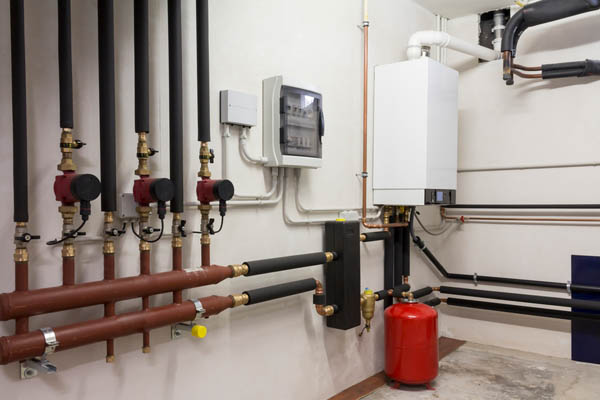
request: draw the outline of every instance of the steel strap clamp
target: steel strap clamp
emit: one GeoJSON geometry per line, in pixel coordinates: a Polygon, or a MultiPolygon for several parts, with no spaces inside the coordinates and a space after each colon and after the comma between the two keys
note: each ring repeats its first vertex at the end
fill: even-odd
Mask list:
{"type": "Polygon", "coordinates": [[[572,283],[571,281],[567,281],[566,285],[566,289],[569,296],[572,297],[572,291],[571,289],[572,283]]]}
{"type": "Polygon", "coordinates": [[[203,306],[201,302],[197,299],[193,300],[192,301],[196,309],[196,316],[194,320],[194,321],[200,319],[204,315],[206,311],[203,306]]]}
{"type": "Polygon", "coordinates": [[[475,273],[473,275],[473,281],[475,286],[479,285],[478,284],[478,279],[477,281],[478,275],[479,274],[475,273]]]}
{"type": "Polygon", "coordinates": [[[53,329],[51,328],[41,328],[40,330],[43,334],[46,345],[44,352],[44,356],[46,356],[52,354],[56,351],[56,348],[61,344],[56,340],[56,335],[53,329]]]}

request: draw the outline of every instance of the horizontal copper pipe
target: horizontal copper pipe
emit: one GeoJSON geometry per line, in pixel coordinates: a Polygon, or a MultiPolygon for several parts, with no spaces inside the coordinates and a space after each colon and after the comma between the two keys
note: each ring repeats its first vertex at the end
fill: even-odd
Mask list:
{"type": "Polygon", "coordinates": [[[71,286],[47,288],[23,292],[4,293],[0,295],[0,320],[5,321],[12,319],[53,312],[90,306],[180,290],[219,283],[225,279],[233,277],[233,267],[217,266],[212,265],[191,271],[172,271],[150,275],[123,278],[110,281],[102,281],[79,284],[71,286]]]}
{"type": "MultiPolygon", "coordinates": [[[[172,304],[147,310],[128,313],[102,319],[78,323],[53,329],[59,344],[55,351],[60,351],[81,346],[151,330],[181,322],[194,320],[196,316],[196,309],[194,303],[190,301],[186,301],[181,304],[172,304]]],[[[46,345],[43,334],[39,329],[28,333],[0,338],[0,364],[2,365],[43,355],[46,345]]],[[[211,296],[199,299],[206,311],[202,316],[207,317],[216,314],[234,305],[233,297],[211,296]]]]}

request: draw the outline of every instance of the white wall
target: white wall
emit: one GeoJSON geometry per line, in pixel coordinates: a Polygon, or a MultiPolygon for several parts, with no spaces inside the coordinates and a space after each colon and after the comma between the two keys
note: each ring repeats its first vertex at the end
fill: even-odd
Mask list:
{"type": "MultiPolygon", "coordinates": [[[[0,385],[4,395],[14,398],[62,398],[165,399],[192,395],[215,399],[241,397],[248,399],[323,399],[383,369],[383,322],[380,304],[372,332],[358,339],[356,329],[345,332],[326,329],[324,320],[314,313],[310,293],[280,301],[228,311],[205,322],[209,333],[205,340],[182,339],[171,343],[167,327],[152,332],[152,354],[141,354],[141,335],[116,340],[117,363],[105,365],[103,343],[58,353],[50,358],[60,369],[59,374],[19,382],[16,364],[0,368],[0,385]]],[[[323,92],[327,125],[323,168],[303,175],[301,196],[305,205],[315,207],[359,206],[360,183],[355,175],[361,169],[362,67],[361,1],[357,0],[310,0],[299,2],[273,0],[210,0],[212,145],[220,158],[220,128],[218,124],[218,91],[226,88],[261,94],[261,79],[277,74],[288,74],[315,84],[323,92]]],[[[58,94],[56,1],[26,1],[26,21],[30,190],[30,231],[50,240],[59,233],[61,223],[52,189],[59,157],[58,94]]],[[[221,264],[321,250],[323,241],[322,227],[287,227],[282,220],[281,206],[250,209],[230,209],[223,233],[213,238],[213,262],[221,264]]],[[[99,175],[97,36],[96,2],[91,0],[72,1],[75,119],[75,135],[89,144],[74,155],[80,171],[99,175]]],[[[133,1],[115,1],[117,81],[118,191],[131,191],[136,166],[133,103],[133,1]]],[[[0,87],[2,91],[0,119],[0,168],[2,181],[0,245],[6,266],[0,270],[0,291],[13,291],[12,197],[9,0],[1,0],[0,7],[0,87]]],[[[152,0],[151,5],[151,145],[161,150],[150,162],[155,176],[168,176],[168,74],[166,1],[152,0]]],[[[403,59],[408,36],[416,30],[434,28],[434,15],[409,1],[380,0],[371,4],[371,64],[383,64],[403,59]]],[[[196,134],[195,23],[194,1],[184,0],[184,105],[186,200],[193,202],[196,174],[199,167],[196,134]]],[[[61,284],[60,248],[49,248],[40,241],[30,246],[30,288],[39,288],[61,284]]],[[[246,289],[313,276],[322,279],[322,266],[271,276],[246,278],[185,292],[186,297],[236,293],[246,289]]],[[[77,282],[102,279],[101,243],[78,245],[77,282]]],[[[259,168],[243,166],[233,145],[230,150],[232,178],[241,192],[262,189],[266,175],[259,168]]],[[[374,243],[362,246],[362,286],[382,287],[382,245],[374,243]]],[[[31,318],[31,330],[102,317],[102,306],[31,318]]],[[[137,241],[129,234],[117,245],[118,275],[122,277],[138,274],[137,241]]],[[[153,272],[170,270],[170,245],[167,239],[153,248],[153,272]]],[[[189,238],[184,243],[184,266],[199,265],[200,238],[189,238]]],[[[101,217],[97,200],[87,232],[91,236],[101,234],[101,217]]],[[[433,281],[432,273],[416,260],[414,285],[433,281]]],[[[185,215],[189,228],[199,228],[199,211],[190,208],[185,215]]],[[[138,310],[140,300],[118,303],[117,312],[138,310]]],[[[251,136],[250,149],[260,151],[260,125],[251,136]]],[[[13,334],[14,322],[0,323],[0,336],[13,334]]],[[[167,304],[171,298],[170,294],[152,297],[152,305],[167,304]]],[[[218,161],[212,168],[215,178],[221,173],[218,161]]]]}
{"type": "MultiPolygon", "coordinates": [[[[597,98],[600,82],[592,78],[529,82],[516,77],[514,87],[506,87],[502,78],[501,61],[478,65],[474,59],[449,52],[449,65],[460,70],[459,111],[459,168],[471,168],[539,164],[561,164],[598,161],[600,115],[597,98]]],[[[570,280],[571,255],[599,255],[600,249],[597,239],[598,227],[582,226],[489,224],[466,224],[446,236],[447,240],[431,247],[450,271],[563,282],[570,280]]],[[[523,171],[471,173],[459,174],[457,197],[460,203],[598,203],[600,171],[596,167],[523,171]]],[[[442,307],[441,325],[443,334],[473,341],[570,358],[570,322],[442,307]]],[[[527,30],[520,40],[517,62],[527,65],[596,59],[600,53],[599,12],[527,30]]],[[[449,33],[473,41],[477,40],[478,24],[476,15],[449,21],[449,33]]],[[[536,293],[566,297],[566,293],[551,293],[542,291],[536,293]]],[[[479,285],[485,289],[514,290],[507,288],[479,285]]]]}

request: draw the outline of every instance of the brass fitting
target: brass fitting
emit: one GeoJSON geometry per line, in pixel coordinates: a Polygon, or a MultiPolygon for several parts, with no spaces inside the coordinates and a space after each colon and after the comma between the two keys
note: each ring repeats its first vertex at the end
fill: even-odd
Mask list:
{"type": "Polygon", "coordinates": [[[335,255],[333,252],[325,252],[326,260],[327,263],[334,261],[335,255]]]}
{"type": "Polygon", "coordinates": [[[104,230],[105,234],[104,237],[103,254],[115,254],[115,246],[111,236],[109,236],[106,232],[110,231],[111,228],[114,221],[114,217],[113,212],[108,211],[104,213],[104,230]]]}
{"type": "Polygon", "coordinates": [[[75,215],[77,212],[77,207],[73,206],[66,206],[63,205],[59,206],[58,210],[61,215],[63,220],[63,224],[70,225],[74,224],[73,223],[73,219],[75,215]]]}
{"type": "Polygon", "coordinates": [[[432,290],[438,292],[440,291],[440,287],[432,287],[432,290]]]}
{"type": "Polygon", "coordinates": [[[239,306],[248,304],[249,300],[249,296],[246,293],[242,294],[232,295],[233,303],[232,308],[238,307],[239,306]]]}
{"type": "Polygon", "coordinates": [[[365,327],[368,333],[369,331],[370,333],[371,321],[374,315],[375,307],[375,303],[377,299],[373,291],[368,289],[365,289],[361,296],[361,310],[363,317],[365,320],[365,327]]]}
{"type": "Polygon", "coordinates": [[[208,227],[210,212],[211,208],[212,208],[210,204],[200,204],[198,207],[201,213],[201,244],[205,245],[209,245],[211,242],[208,227]]]}
{"type": "Polygon", "coordinates": [[[18,263],[21,263],[28,262],[28,252],[27,248],[23,247],[18,247],[15,249],[14,256],[14,261],[18,263]]]}
{"type": "MultiPolygon", "coordinates": [[[[322,316],[326,317],[331,316],[335,314],[335,310],[334,306],[328,305],[322,305],[316,304],[315,307],[317,313],[322,316]]],[[[320,281],[316,279],[316,284],[315,295],[322,295],[324,294],[324,290],[322,285],[320,281]]]]}
{"type": "Polygon", "coordinates": [[[109,356],[107,356],[106,359],[106,363],[114,363],[115,359],[115,356],[113,355],[109,356]]]}
{"type": "Polygon", "coordinates": [[[144,240],[140,240],[139,247],[139,251],[143,252],[144,251],[150,251],[151,247],[150,243],[144,240]]]}
{"type": "Polygon", "coordinates": [[[104,240],[103,250],[103,254],[114,254],[115,252],[115,246],[113,241],[107,240],[105,242],[104,240]]]}
{"type": "Polygon", "coordinates": [[[148,160],[151,154],[147,142],[147,132],[138,132],[137,154],[138,162],[138,167],[135,171],[135,175],[142,177],[143,176],[149,176],[151,173],[150,168],[149,170],[148,160]]]}
{"type": "Polygon", "coordinates": [[[76,148],[76,144],[73,140],[72,133],[71,129],[67,128],[63,128],[61,134],[60,144],[60,148],[62,156],[61,162],[57,165],[57,169],[64,172],[67,171],[76,171],[77,169],[76,165],[72,159],[73,149],[76,148]]]}
{"type": "Polygon", "coordinates": [[[230,266],[232,270],[232,278],[233,278],[246,275],[249,271],[249,267],[245,264],[240,264],[242,265],[232,265],[230,266]]]}
{"type": "Polygon", "coordinates": [[[211,177],[211,173],[209,169],[209,163],[211,162],[212,156],[207,142],[202,142],[201,144],[199,157],[201,165],[200,171],[198,173],[198,177],[201,177],[203,179],[207,179],[211,177]]]}
{"type": "Polygon", "coordinates": [[[70,258],[75,257],[75,248],[73,244],[71,243],[66,243],[66,241],[62,248],[61,253],[63,258],[70,258]]]}
{"type": "Polygon", "coordinates": [[[183,246],[183,242],[181,237],[181,233],[180,229],[181,223],[182,218],[180,213],[173,213],[172,220],[172,248],[180,248],[183,246]]]}
{"type": "Polygon", "coordinates": [[[361,242],[364,242],[366,240],[367,236],[364,234],[360,234],[360,236],[359,237],[361,242]]]}
{"type": "MultiPolygon", "coordinates": [[[[383,212],[383,223],[384,225],[388,225],[390,222],[390,218],[393,214],[393,207],[389,206],[385,206],[383,212]]],[[[387,227],[386,226],[383,230],[387,232],[389,231],[389,228],[387,227]]]]}
{"type": "Polygon", "coordinates": [[[147,346],[149,347],[143,347],[143,352],[144,354],[148,354],[151,353],[151,347],[147,346]]]}
{"type": "Polygon", "coordinates": [[[146,206],[139,206],[135,208],[140,218],[140,222],[144,222],[144,223],[148,222],[151,211],[151,208],[146,206]]]}

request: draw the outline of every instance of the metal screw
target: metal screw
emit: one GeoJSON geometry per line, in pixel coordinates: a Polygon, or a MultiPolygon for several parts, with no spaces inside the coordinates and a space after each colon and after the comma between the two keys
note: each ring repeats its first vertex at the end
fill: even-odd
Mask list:
{"type": "Polygon", "coordinates": [[[32,378],[36,376],[38,372],[31,368],[26,368],[24,372],[25,376],[28,378],[32,378]]]}

